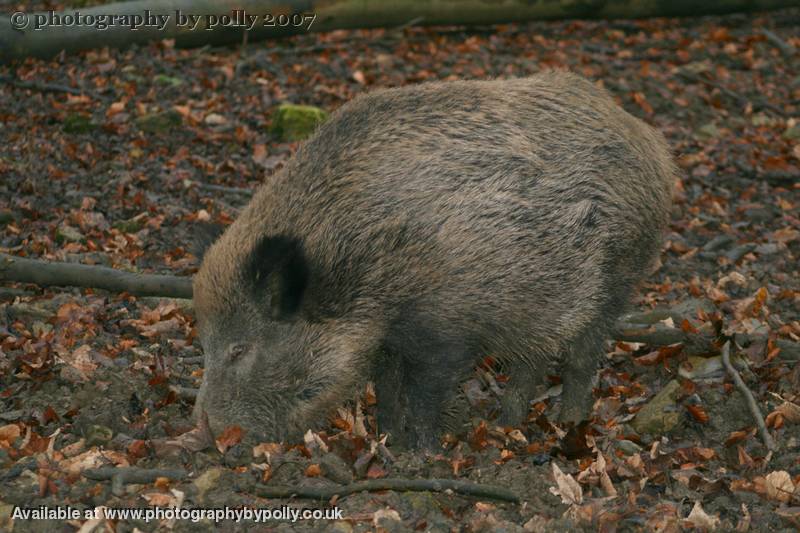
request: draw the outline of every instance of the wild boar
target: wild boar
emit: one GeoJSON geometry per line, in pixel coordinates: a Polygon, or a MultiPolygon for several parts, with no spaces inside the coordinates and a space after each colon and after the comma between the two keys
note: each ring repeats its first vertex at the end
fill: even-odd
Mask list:
{"type": "Polygon", "coordinates": [[[658,256],[676,172],[668,146],[660,133],[618,107],[604,90],[574,74],[553,69],[524,79],[439,82],[372,92],[343,105],[295,154],[283,169],[268,178],[238,218],[209,249],[193,282],[198,327],[205,354],[205,373],[195,412],[206,412],[213,431],[235,423],[264,439],[295,438],[307,429],[322,426],[331,409],[352,396],[367,379],[376,383],[379,430],[408,445],[435,446],[460,385],[480,358],[490,353],[501,359],[510,378],[503,399],[503,420],[517,423],[527,412],[531,394],[550,362],[558,361],[563,382],[561,420],[580,421],[590,406],[592,379],[612,324],[658,256]]]}

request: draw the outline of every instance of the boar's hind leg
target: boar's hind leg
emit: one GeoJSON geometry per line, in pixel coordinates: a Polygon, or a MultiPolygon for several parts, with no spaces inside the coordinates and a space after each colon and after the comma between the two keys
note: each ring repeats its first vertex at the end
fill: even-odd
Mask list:
{"type": "Polygon", "coordinates": [[[539,387],[545,383],[547,372],[540,365],[522,358],[514,359],[515,360],[504,362],[502,373],[511,378],[505,387],[501,401],[501,413],[498,421],[503,425],[515,426],[524,422],[530,409],[530,402],[539,387]]]}
{"type": "Polygon", "coordinates": [[[571,422],[576,424],[585,419],[589,416],[592,404],[592,389],[600,357],[603,352],[603,345],[604,339],[602,333],[595,329],[591,329],[581,334],[569,347],[562,359],[560,364],[563,387],[561,397],[561,410],[559,416],[560,422],[571,422]]]}
{"type": "Polygon", "coordinates": [[[464,362],[471,360],[474,355],[460,342],[447,343],[433,342],[423,348],[411,344],[386,346],[384,360],[375,373],[376,391],[378,398],[378,422],[380,431],[389,433],[395,442],[405,446],[433,449],[438,448],[447,407],[451,404],[463,374],[462,369],[470,366],[464,362]]]}

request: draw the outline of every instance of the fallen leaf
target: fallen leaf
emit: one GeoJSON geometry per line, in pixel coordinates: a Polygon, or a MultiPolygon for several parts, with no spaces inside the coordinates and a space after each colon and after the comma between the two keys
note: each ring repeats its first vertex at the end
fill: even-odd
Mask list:
{"type": "Polygon", "coordinates": [[[569,474],[564,474],[554,461],[552,464],[552,471],[557,487],[550,487],[549,491],[553,494],[561,498],[562,503],[573,505],[580,505],[582,502],[582,489],[577,481],[569,474]]]}
{"type": "Polygon", "coordinates": [[[373,525],[377,528],[380,524],[381,521],[388,520],[397,522],[401,522],[401,518],[398,512],[392,509],[387,508],[376,511],[373,515],[373,525]]]}
{"type": "Polygon", "coordinates": [[[20,427],[16,424],[11,424],[0,427],[0,447],[6,448],[10,448],[15,440],[21,435],[21,431],[20,427]]]}
{"type": "Polygon", "coordinates": [[[72,474],[78,474],[86,469],[102,467],[110,463],[120,467],[125,467],[130,465],[124,453],[108,450],[102,451],[95,447],[89,450],[73,457],[62,460],[59,464],[60,470],[72,474]]]}
{"type": "Polygon", "coordinates": [[[225,428],[218,438],[216,438],[216,447],[220,453],[224,453],[231,447],[237,444],[241,441],[243,435],[243,431],[241,427],[237,425],[232,425],[225,428]]]}
{"type": "Polygon", "coordinates": [[[718,517],[708,515],[702,508],[700,501],[696,501],[692,510],[686,520],[692,524],[692,526],[709,530],[714,530],[719,526],[720,520],[718,517]]]}
{"type": "Polygon", "coordinates": [[[158,492],[152,492],[154,493],[142,494],[141,496],[149,505],[159,507],[174,507],[175,503],[175,499],[174,496],[168,493],[158,492]]]}
{"type": "Polygon", "coordinates": [[[785,420],[792,423],[800,423],[800,405],[790,402],[784,400],[784,403],[777,407],[774,412],[777,412],[782,415],[785,420]]]}
{"type": "Polygon", "coordinates": [[[283,446],[279,443],[261,443],[253,447],[252,453],[255,458],[264,457],[269,462],[271,462],[272,457],[281,455],[285,452],[283,446]]]}
{"type": "Polygon", "coordinates": [[[689,412],[694,420],[701,423],[705,424],[710,420],[709,416],[703,407],[695,404],[696,405],[687,405],[686,407],[689,412]]]}
{"type": "Polygon", "coordinates": [[[773,471],[765,477],[766,495],[771,500],[786,503],[791,499],[795,488],[791,476],[787,471],[773,471]]]}

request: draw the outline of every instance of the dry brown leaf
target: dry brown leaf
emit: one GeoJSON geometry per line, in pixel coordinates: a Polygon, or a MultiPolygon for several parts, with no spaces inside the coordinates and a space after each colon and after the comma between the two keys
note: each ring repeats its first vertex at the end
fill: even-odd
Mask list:
{"type": "Polygon", "coordinates": [[[266,458],[267,462],[270,462],[272,457],[281,455],[285,452],[283,446],[279,443],[261,443],[253,447],[253,457],[257,458],[262,456],[266,458]]]}
{"type": "Polygon", "coordinates": [[[156,456],[161,457],[171,456],[183,450],[185,450],[193,453],[204,450],[214,445],[214,440],[208,429],[200,424],[200,426],[171,439],[153,439],[151,442],[156,456]]]}
{"type": "Polygon", "coordinates": [[[373,515],[373,524],[375,527],[379,526],[381,521],[385,520],[389,520],[397,522],[401,522],[401,518],[398,511],[388,508],[376,511],[373,515]]]}
{"type": "Polygon", "coordinates": [[[21,435],[20,427],[16,424],[9,424],[4,426],[0,427],[0,447],[6,448],[10,448],[15,440],[21,435]]]}
{"type": "Polygon", "coordinates": [[[225,428],[221,434],[216,439],[216,447],[220,453],[224,453],[231,447],[239,443],[243,436],[243,431],[241,427],[237,425],[232,425],[225,428]]]}
{"type": "Polygon", "coordinates": [[[586,482],[600,486],[608,497],[613,497],[617,496],[617,492],[607,472],[606,463],[605,459],[602,453],[598,450],[597,455],[597,459],[587,468],[578,474],[577,479],[580,482],[586,482]]]}
{"type": "Polygon", "coordinates": [[[141,496],[149,505],[159,507],[173,507],[175,504],[175,500],[174,496],[168,493],[158,492],[154,492],[152,493],[142,494],[141,496]]]}
{"type": "Polygon", "coordinates": [[[765,478],[766,496],[771,500],[787,503],[791,498],[795,488],[790,474],[785,471],[774,471],[767,475],[765,478]]]}
{"type": "Polygon", "coordinates": [[[785,420],[792,423],[800,423],[800,405],[790,402],[784,400],[784,403],[777,407],[775,411],[782,415],[785,420]]]}
{"type": "Polygon", "coordinates": [[[84,451],[85,447],[85,440],[86,439],[82,438],[77,441],[61,448],[59,451],[67,458],[72,457],[84,451]]]}
{"type": "Polygon", "coordinates": [[[582,489],[577,481],[569,474],[564,474],[554,461],[552,467],[553,476],[558,487],[550,487],[549,491],[553,494],[561,498],[562,503],[573,505],[579,505],[583,502],[582,493],[582,489]]]}
{"type": "Polygon", "coordinates": [[[106,450],[102,451],[95,447],[85,452],[70,458],[66,458],[59,463],[60,470],[70,474],[78,474],[83,471],[92,468],[98,468],[106,465],[112,463],[119,467],[128,467],[129,463],[125,454],[110,450],[106,450]]]}
{"type": "Polygon", "coordinates": [[[98,366],[94,361],[92,357],[92,349],[90,345],[85,344],[70,352],[62,354],[61,357],[65,362],[77,370],[84,380],[88,380],[94,372],[98,366]]]}
{"type": "Polygon", "coordinates": [[[703,510],[699,501],[696,501],[692,510],[686,520],[692,524],[695,528],[703,528],[709,530],[714,530],[719,526],[720,520],[718,517],[709,515],[703,510]]]}
{"type": "Polygon", "coordinates": [[[315,450],[319,450],[323,453],[327,453],[329,451],[329,447],[327,445],[318,434],[308,429],[304,436],[304,442],[306,447],[310,452],[314,453],[315,450]]]}

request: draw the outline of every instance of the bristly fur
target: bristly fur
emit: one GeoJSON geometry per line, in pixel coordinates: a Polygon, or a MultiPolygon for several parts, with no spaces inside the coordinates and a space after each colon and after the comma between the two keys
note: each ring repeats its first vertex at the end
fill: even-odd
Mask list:
{"type": "Polygon", "coordinates": [[[194,285],[198,321],[206,354],[206,376],[198,401],[214,428],[237,423],[270,439],[294,436],[321,422],[336,403],[353,396],[358,383],[376,381],[380,428],[411,444],[432,445],[446,420],[443,415],[460,383],[480,356],[493,353],[508,362],[511,378],[504,399],[505,418],[512,421],[526,414],[529,396],[549,361],[560,360],[564,385],[563,418],[577,421],[585,412],[602,343],[615,320],[658,256],[676,171],[663,135],[618,107],[605,91],[575,74],[551,70],[526,79],[429,83],[366,94],[341,107],[279,172],[269,178],[235,222],[208,251],[194,285]],[[246,346],[245,355],[227,356],[233,344],[246,346]]]}

